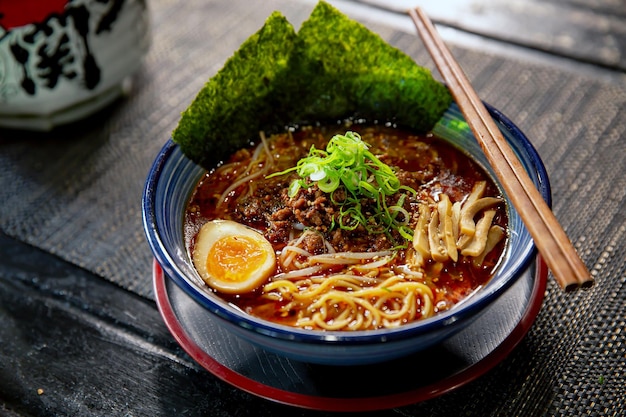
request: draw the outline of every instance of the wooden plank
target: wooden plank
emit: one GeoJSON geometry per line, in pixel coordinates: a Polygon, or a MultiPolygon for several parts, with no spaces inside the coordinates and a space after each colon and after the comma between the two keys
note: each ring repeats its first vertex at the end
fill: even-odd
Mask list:
{"type": "Polygon", "coordinates": [[[398,13],[405,13],[409,8],[420,6],[431,18],[434,22],[470,33],[512,44],[538,50],[584,62],[624,72],[626,68],[626,6],[621,2],[606,0],[587,2],[579,0],[555,0],[549,1],[527,0],[448,0],[444,2],[434,2],[426,0],[353,0],[357,2],[398,13]]]}
{"type": "Polygon", "coordinates": [[[8,237],[0,232],[0,380],[0,415],[5,416],[120,416],[125,415],[163,417],[182,415],[237,415],[241,416],[284,415],[293,409],[255,397],[222,382],[197,365],[177,344],[167,330],[154,303],[124,290],[119,287],[51,255],[8,237]]]}

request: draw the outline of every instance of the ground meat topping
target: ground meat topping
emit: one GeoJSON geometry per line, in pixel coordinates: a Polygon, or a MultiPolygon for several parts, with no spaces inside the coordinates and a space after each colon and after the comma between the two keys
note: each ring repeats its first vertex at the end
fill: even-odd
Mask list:
{"type": "MultiPolygon", "coordinates": [[[[407,241],[397,230],[382,225],[374,214],[380,211],[379,202],[364,197],[359,201],[361,213],[368,224],[360,224],[350,231],[351,224],[342,224],[341,210],[349,195],[343,184],[330,194],[323,192],[314,184],[302,187],[293,198],[288,195],[290,183],[299,176],[293,172],[287,175],[269,178],[261,177],[249,183],[245,191],[235,190],[233,194],[239,197],[228,199],[222,210],[225,214],[217,217],[226,217],[262,231],[269,241],[280,246],[288,243],[301,230],[309,229],[319,232],[319,237],[304,243],[312,252],[324,250],[323,239],[332,244],[336,251],[377,251],[391,248],[407,241]]],[[[393,195],[385,197],[385,204],[390,207],[398,204],[400,195],[404,195],[403,207],[406,212],[398,212],[395,216],[408,216],[408,226],[413,228],[417,221],[418,206],[421,201],[442,192],[449,194],[453,200],[457,199],[453,191],[460,186],[462,193],[467,192],[458,180],[464,176],[454,159],[450,166],[437,148],[417,137],[409,137],[398,146],[398,138],[369,127],[362,132],[363,141],[375,144],[377,158],[393,169],[395,175],[402,185],[417,192],[413,193],[403,189],[393,195]]],[[[307,132],[280,135],[272,144],[276,172],[295,166],[299,159],[306,156],[311,144],[320,149],[326,145],[318,136],[309,137],[306,142],[300,142],[295,138],[307,132]]],[[[246,157],[250,156],[250,151],[238,151],[235,161],[243,160],[241,166],[247,166],[246,157]]],[[[342,222],[349,222],[352,218],[344,217],[342,222]]],[[[225,176],[224,181],[232,180],[225,176]]]]}

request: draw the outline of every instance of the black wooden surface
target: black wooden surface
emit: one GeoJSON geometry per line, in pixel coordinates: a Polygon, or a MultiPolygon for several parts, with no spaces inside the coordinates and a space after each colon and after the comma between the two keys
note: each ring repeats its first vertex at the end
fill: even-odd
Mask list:
{"type": "Polygon", "coordinates": [[[307,415],[307,413],[251,396],[218,380],[196,364],[177,345],[166,328],[154,303],[120,288],[56,257],[0,233],[0,416],[193,416],[200,415],[223,416],[250,415],[307,415]]]}
{"type": "MultiPolygon", "coordinates": [[[[168,332],[153,301],[122,288],[82,268],[6,235],[0,231],[0,416],[191,416],[200,415],[223,416],[253,416],[276,415],[305,416],[330,414],[292,408],[254,397],[222,382],[201,368],[183,352],[168,332]]],[[[554,0],[546,3],[519,0],[511,2],[455,2],[468,9],[466,14],[447,15],[439,9],[432,11],[435,20],[475,35],[526,48],[528,53],[548,54],[565,59],[572,65],[586,65],[587,72],[602,80],[608,75],[619,83],[624,81],[626,7],[622,1],[596,1],[554,0]],[[497,13],[497,23],[489,24],[488,17],[497,13]],[[507,19],[516,26],[501,24],[507,19]]],[[[621,322],[612,324],[606,331],[619,342],[621,322]]],[[[590,368],[588,383],[595,389],[603,389],[597,377],[590,368]]],[[[520,355],[530,359],[534,355],[533,346],[522,345],[520,355]]],[[[415,2],[391,1],[385,6],[391,9],[415,2]]],[[[626,358],[616,357],[616,372],[623,371],[626,358]]],[[[414,415],[408,410],[394,410],[384,415],[414,415]]],[[[517,386],[508,386],[506,391],[513,395],[517,386]]],[[[505,385],[507,375],[496,374],[505,385]]],[[[448,399],[443,397],[436,405],[445,405],[448,399]]],[[[549,404],[537,404],[538,409],[547,409],[549,404]]],[[[480,415],[480,405],[475,405],[476,415],[480,415]]],[[[614,401],[624,404],[623,395],[614,401]]],[[[470,388],[480,390],[478,382],[470,388]]],[[[428,12],[428,2],[422,2],[428,12]]],[[[603,415],[596,410],[592,415],[603,415]]]]}

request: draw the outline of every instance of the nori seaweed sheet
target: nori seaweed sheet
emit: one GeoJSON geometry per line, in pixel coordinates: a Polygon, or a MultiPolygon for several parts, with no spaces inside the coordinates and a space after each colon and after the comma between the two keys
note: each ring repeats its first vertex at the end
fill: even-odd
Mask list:
{"type": "Polygon", "coordinates": [[[449,106],[452,99],[446,87],[434,79],[428,69],[417,65],[408,55],[387,43],[379,36],[360,23],[349,18],[324,1],[320,1],[296,34],[293,27],[280,12],[273,12],[260,30],[245,41],[219,72],[207,82],[189,107],[183,113],[180,121],[172,136],[187,157],[208,169],[227,157],[230,153],[256,139],[260,130],[271,130],[301,121],[315,121],[357,116],[379,121],[390,121],[423,133],[430,130],[449,106]]]}
{"type": "Polygon", "coordinates": [[[428,69],[417,65],[413,59],[400,50],[387,44],[381,37],[360,23],[349,18],[322,0],[299,30],[294,53],[298,56],[299,67],[297,72],[308,81],[309,94],[304,102],[309,106],[302,115],[307,118],[317,115],[323,118],[340,117],[356,113],[368,119],[390,120],[418,131],[429,131],[449,106],[451,98],[445,86],[435,80],[428,69]]]}
{"type": "Polygon", "coordinates": [[[295,30],[282,14],[275,12],[270,15],[261,29],[245,41],[232,57],[228,59],[222,69],[205,84],[191,104],[183,113],[178,125],[172,135],[173,140],[179,144],[183,153],[193,161],[207,169],[213,166],[235,150],[249,144],[264,126],[276,123],[276,115],[270,99],[277,86],[284,90],[284,78],[296,37],[295,30]]]}

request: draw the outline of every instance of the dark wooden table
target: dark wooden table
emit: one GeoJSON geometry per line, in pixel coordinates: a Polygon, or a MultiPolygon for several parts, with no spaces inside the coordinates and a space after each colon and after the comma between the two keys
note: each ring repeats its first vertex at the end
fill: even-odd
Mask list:
{"type": "MultiPolygon", "coordinates": [[[[44,134],[0,129],[0,174],[4,179],[0,216],[0,416],[152,416],[209,415],[213,416],[330,415],[271,402],[244,392],[219,380],[191,359],[176,342],[164,324],[151,293],[150,254],[140,227],[140,194],[149,164],[177,121],[178,115],[203,83],[276,6],[298,21],[312,9],[313,1],[253,3],[206,1],[187,2],[179,9],[170,1],[149,2],[153,15],[153,45],[130,98],[80,123],[44,134]],[[85,172],[62,168],[71,159],[82,159],[92,168],[85,172]],[[198,55],[206,46],[214,56],[203,61],[198,55]],[[121,154],[112,157],[109,150],[123,142],[121,154]],[[177,67],[175,72],[164,71],[164,62],[177,67]],[[98,180],[114,179],[113,184],[102,187],[98,180]],[[181,93],[165,97],[164,87],[181,93]],[[186,66],[179,62],[195,53],[186,66]],[[8,177],[22,181],[15,186],[8,177]]],[[[550,282],[543,308],[530,334],[503,364],[455,392],[415,405],[371,413],[375,415],[503,415],[517,409],[520,415],[596,415],[623,416],[626,405],[625,259],[624,168],[626,101],[626,7],[623,2],[562,0],[470,1],[439,2],[447,6],[433,6],[427,1],[386,1],[330,2],[378,31],[391,42],[413,54],[417,41],[408,18],[400,12],[410,4],[424,4],[481,93],[523,127],[540,151],[553,181],[554,208],[599,283],[589,292],[566,297],[550,282]],[[604,169],[614,187],[600,192],[607,200],[591,215],[575,195],[591,195],[603,182],[604,169]],[[553,88],[575,86],[569,95],[542,96],[541,81],[553,88]],[[576,110],[581,116],[596,108],[595,124],[576,124],[576,110]],[[539,76],[535,90],[524,90],[518,83],[539,76]],[[542,133],[548,130],[563,138],[563,147],[542,133]],[[508,91],[492,91],[489,80],[508,86],[508,91]],[[579,157],[596,167],[588,170],[572,161],[579,157]],[[487,75],[485,60],[496,68],[487,75]],[[584,88],[598,94],[576,94],[584,88]],[[569,123],[567,128],[557,124],[561,118],[569,123]],[[569,344],[559,342],[560,332],[569,344]],[[609,122],[612,128],[597,128],[609,122]]]]}

